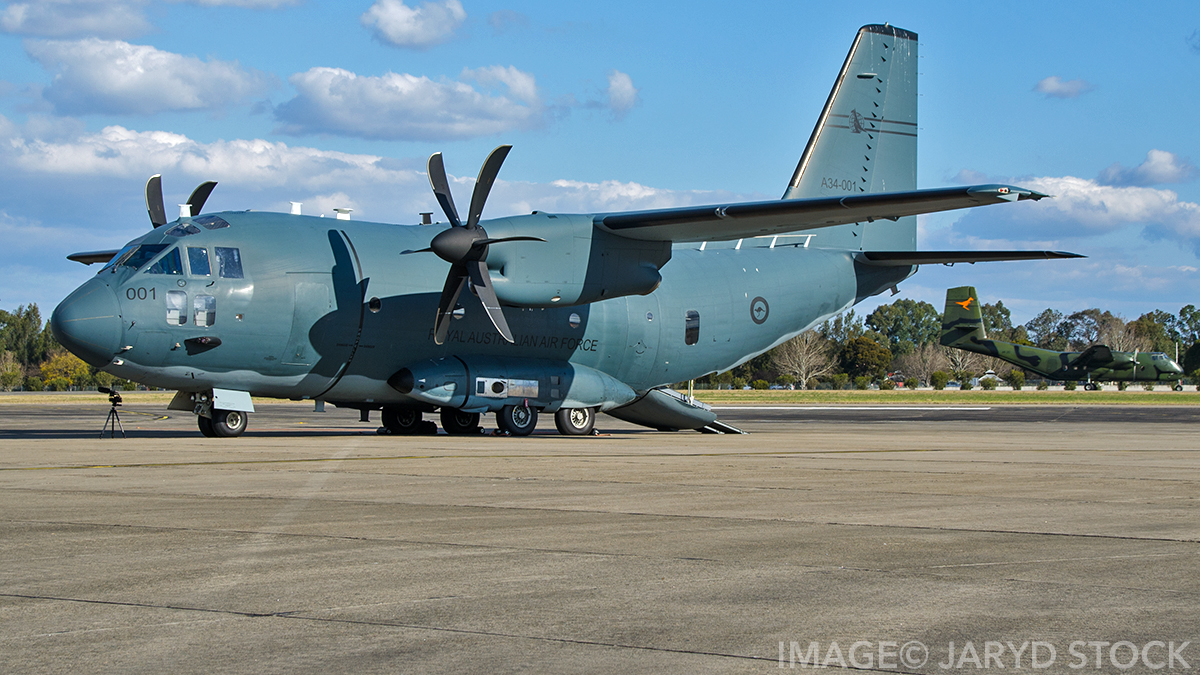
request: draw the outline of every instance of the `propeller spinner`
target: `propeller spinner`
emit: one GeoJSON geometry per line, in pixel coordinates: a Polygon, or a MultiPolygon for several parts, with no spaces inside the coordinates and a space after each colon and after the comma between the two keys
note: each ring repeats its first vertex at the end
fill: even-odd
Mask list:
{"type": "Polygon", "coordinates": [[[520,236],[491,239],[479,223],[486,199],[511,146],[503,145],[492,151],[481,169],[475,185],[466,222],[462,222],[453,201],[445,171],[441,153],[432,154],[428,162],[428,173],[432,189],[451,226],[434,237],[428,248],[404,253],[432,252],[450,264],[451,268],[444,284],[436,316],[434,339],[436,344],[444,344],[453,310],[464,287],[469,280],[497,331],[510,343],[515,342],[496,296],[485,261],[491,244],[515,241],[546,241],[538,237],[520,236]]]}
{"type": "MultiPolygon", "coordinates": [[[[160,174],[156,174],[149,179],[146,185],[146,203],[149,217],[154,228],[158,228],[168,222],[165,211],[160,174]]],[[[189,197],[187,204],[189,208],[190,215],[194,216],[199,214],[204,204],[217,184],[216,181],[206,181],[195,188],[189,197]]]]}

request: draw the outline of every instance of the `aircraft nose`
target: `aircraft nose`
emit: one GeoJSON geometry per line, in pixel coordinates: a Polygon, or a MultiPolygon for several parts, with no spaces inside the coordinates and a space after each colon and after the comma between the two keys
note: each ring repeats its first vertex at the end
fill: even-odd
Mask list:
{"type": "Polygon", "coordinates": [[[50,321],[52,331],[59,343],[91,365],[100,368],[109,363],[120,347],[123,330],[119,304],[113,290],[99,279],[93,278],[74,291],[55,308],[50,321]]]}

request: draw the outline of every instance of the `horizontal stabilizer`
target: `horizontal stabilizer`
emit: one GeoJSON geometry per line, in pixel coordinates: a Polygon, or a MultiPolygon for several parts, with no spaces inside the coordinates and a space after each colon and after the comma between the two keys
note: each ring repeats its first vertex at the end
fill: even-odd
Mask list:
{"type": "Polygon", "coordinates": [[[118,252],[117,250],[110,250],[106,251],[95,251],[75,253],[67,256],[68,260],[70,260],[88,265],[95,263],[106,263],[112,259],[118,252]]]}
{"type": "Polygon", "coordinates": [[[944,264],[1009,261],[1082,258],[1087,256],[1068,252],[1055,251],[1009,250],[1007,251],[864,251],[856,257],[860,262],[877,266],[907,266],[927,264],[944,264]]]}
{"type": "Polygon", "coordinates": [[[850,223],[897,219],[901,217],[1024,200],[1039,200],[1049,195],[1030,190],[1005,185],[982,185],[967,187],[943,188],[802,199],[792,199],[677,208],[596,215],[595,223],[622,237],[655,241],[718,241],[823,228],[850,223]]]}

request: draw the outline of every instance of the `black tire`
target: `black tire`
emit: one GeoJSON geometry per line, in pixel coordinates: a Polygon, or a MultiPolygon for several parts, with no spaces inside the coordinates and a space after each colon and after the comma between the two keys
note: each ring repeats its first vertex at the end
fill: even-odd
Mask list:
{"type": "Polygon", "coordinates": [[[248,413],[240,411],[214,410],[211,423],[215,436],[227,438],[240,436],[246,430],[248,421],[248,413]]]}
{"type": "Polygon", "coordinates": [[[440,412],[441,427],[450,435],[478,435],[479,431],[480,414],[464,412],[460,410],[451,408],[442,408],[440,412]]]}
{"type": "Polygon", "coordinates": [[[418,410],[411,408],[404,408],[391,407],[382,409],[382,419],[384,426],[394,435],[414,435],[422,432],[422,413],[418,410]]]}
{"type": "Polygon", "coordinates": [[[199,429],[203,436],[210,438],[213,438],[217,436],[213,428],[211,419],[198,414],[197,419],[199,429]]]}
{"type": "Polygon", "coordinates": [[[1086,383],[1084,386],[1084,390],[1087,391],[1092,391],[1096,390],[1096,385],[1095,385],[1091,383],[1086,383]]]}
{"type": "Polygon", "coordinates": [[[569,436],[578,435],[588,435],[592,433],[596,420],[596,408],[562,408],[555,413],[555,425],[560,434],[569,436]]]}
{"type": "Polygon", "coordinates": [[[1179,384],[1176,384],[1173,388],[1173,390],[1179,392],[1183,391],[1183,385],[1179,384]]]}
{"type": "Polygon", "coordinates": [[[498,426],[503,431],[513,436],[529,436],[537,425],[538,412],[536,408],[525,406],[508,405],[496,414],[498,426]]]}

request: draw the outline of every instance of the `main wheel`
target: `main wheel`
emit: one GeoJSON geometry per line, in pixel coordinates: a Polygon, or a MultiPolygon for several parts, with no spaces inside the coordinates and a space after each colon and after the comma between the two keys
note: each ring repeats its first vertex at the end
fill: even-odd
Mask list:
{"type": "Polygon", "coordinates": [[[220,437],[235,437],[239,436],[246,430],[248,421],[248,414],[242,411],[220,410],[214,410],[211,425],[215,436],[220,437]]]}
{"type": "Polygon", "coordinates": [[[411,408],[394,408],[390,407],[382,409],[382,420],[384,425],[392,434],[401,435],[413,435],[421,432],[422,422],[422,412],[411,408]]]}
{"type": "Polygon", "coordinates": [[[1173,390],[1179,392],[1183,391],[1183,385],[1181,384],[1176,384],[1173,388],[1173,390]]]}
{"type": "Polygon", "coordinates": [[[1092,383],[1086,383],[1084,386],[1085,391],[1093,391],[1097,389],[1096,385],[1092,383]]]}
{"type": "Polygon", "coordinates": [[[587,435],[591,433],[594,427],[596,419],[596,413],[594,408],[578,408],[570,409],[562,408],[555,413],[555,425],[561,435],[587,435]]]}
{"type": "Polygon", "coordinates": [[[203,436],[210,438],[217,437],[216,433],[213,428],[211,419],[202,415],[198,415],[197,418],[198,426],[203,436]]]}
{"type": "Polygon", "coordinates": [[[506,405],[497,415],[497,422],[501,430],[506,432],[513,436],[527,436],[533,432],[537,422],[538,413],[536,408],[526,406],[506,405]]]}
{"type": "Polygon", "coordinates": [[[479,413],[468,413],[454,408],[442,408],[440,412],[441,427],[450,435],[473,435],[478,434],[480,417],[479,413]]]}

